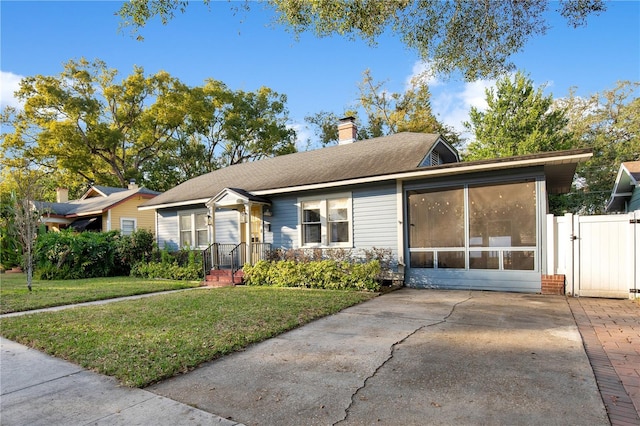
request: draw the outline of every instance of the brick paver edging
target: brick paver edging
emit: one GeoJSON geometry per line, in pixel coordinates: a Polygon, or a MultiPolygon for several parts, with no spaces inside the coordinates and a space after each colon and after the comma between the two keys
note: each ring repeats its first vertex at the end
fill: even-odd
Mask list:
{"type": "Polygon", "coordinates": [[[599,390],[612,426],[636,426],[640,424],[640,417],[631,399],[627,393],[621,381],[605,351],[588,317],[578,299],[568,298],[568,302],[582,338],[586,353],[591,364],[599,390]]]}

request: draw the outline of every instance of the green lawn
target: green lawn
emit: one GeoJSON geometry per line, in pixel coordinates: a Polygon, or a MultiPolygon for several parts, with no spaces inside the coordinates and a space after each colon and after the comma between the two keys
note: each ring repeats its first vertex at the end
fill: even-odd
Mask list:
{"type": "Polygon", "coordinates": [[[33,291],[29,292],[26,286],[26,274],[0,274],[0,313],[7,313],[91,301],[169,290],[173,290],[200,286],[198,282],[163,280],[154,280],[129,277],[117,277],[54,281],[34,280],[32,284],[33,291]]]}
{"type": "Polygon", "coordinates": [[[0,333],[5,337],[104,374],[117,377],[124,385],[142,387],[194,368],[200,364],[274,336],[317,318],[337,312],[347,307],[375,297],[376,293],[259,287],[229,287],[176,293],[94,306],[0,319],[0,333]]]}

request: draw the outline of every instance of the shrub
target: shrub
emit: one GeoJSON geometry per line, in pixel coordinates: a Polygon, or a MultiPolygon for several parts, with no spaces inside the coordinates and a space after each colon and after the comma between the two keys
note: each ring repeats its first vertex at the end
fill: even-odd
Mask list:
{"type": "Polygon", "coordinates": [[[197,251],[183,250],[173,253],[166,250],[161,250],[161,260],[158,262],[140,262],[134,265],[131,269],[130,275],[145,278],[155,278],[181,280],[202,280],[204,275],[202,261],[197,251]]]}
{"type": "Polygon", "coordinates": [[[89,232],[75,233],[69,229],[61,232],[51,232],[39,235],[36,243],[35,252],[36,274],[41,279],[72,279],[102,277],[115,275],[118,269],[116,265],[116,240],[119,235],[117,231],[102,233],[89,232]]]}
{"type": "Polygon", "coordinates": [[[245,274],[244,279],[245,284],[258,286],[262,285],[282,287],[296,287],[330,289],[349,289],[375,291],[381,289],[377,278],[380,272],[380,263],[377,259],[366,263],[355,263],[330,259],[325,260],[298,262],[292,260],[270,261],[260,261],[253,265],[246,264],[243,269],[245,274]]]}
{"type": "Polygon", "coordinates": [[[147,262],[151,261],[155,248],[155,243],[153,234],[149,231],[144,229],[135,231],[130,235],[120,235],[115,241],[115,246],[119,268],[119,273],[123,275],[129,275],[131,267],[136,264],[142,262],[147,262]]]}

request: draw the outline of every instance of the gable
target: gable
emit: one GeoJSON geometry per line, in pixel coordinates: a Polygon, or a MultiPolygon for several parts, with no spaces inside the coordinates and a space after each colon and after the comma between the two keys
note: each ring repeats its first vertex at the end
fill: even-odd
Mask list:
{"type": "Polygon", "coordinates": [[[443,140],[439,139],[420,162],[419,167],[426,167],[442,165],[442,164],[455,163],[460,161],[459,156],[456,150],[443,140]]]}

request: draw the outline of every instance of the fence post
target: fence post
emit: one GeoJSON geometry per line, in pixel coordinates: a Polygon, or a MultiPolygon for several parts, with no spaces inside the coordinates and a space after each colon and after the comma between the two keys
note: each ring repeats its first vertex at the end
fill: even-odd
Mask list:
{"type": "Polygon", "coordinates": [[[558,254],[557,253],[557,247],[556,222],[554,214],[547,214],[546,221],[546,237],[545,241],[546,243],[547,259],[546,264],[546,271],[541,271],[545,274],[552,275],[556,273],[557,265],[556,259],[558,254]]]}
{"type": "Polygon", "coordinates": [[[571,288],[570,292],[572,296],[576,297],[575,279],[574,260],[574,215],[566,212],[565,217],[566,223],[564,235],[558,235],[558,238],[563,238],[566,242],[566,248],[564,255],[565,270],[566,284],[566,288],[571,288]]]}

